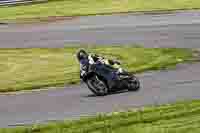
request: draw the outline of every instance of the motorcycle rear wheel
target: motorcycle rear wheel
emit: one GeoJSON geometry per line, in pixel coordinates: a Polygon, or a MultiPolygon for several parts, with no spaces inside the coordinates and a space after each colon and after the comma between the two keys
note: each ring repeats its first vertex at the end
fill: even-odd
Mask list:
{"type": "Polygon", "coordinates": [[[138,91],[140,88],[140,82],[138,78],[136,76],[132,75],[132,77],[130,81],[128,87],[129,85],[128,90],[131,91],[138,91]]]}

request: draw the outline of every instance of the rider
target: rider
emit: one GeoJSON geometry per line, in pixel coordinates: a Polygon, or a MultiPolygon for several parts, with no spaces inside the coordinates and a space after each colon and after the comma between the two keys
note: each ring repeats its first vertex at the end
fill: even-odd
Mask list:
{"type": "Polygon", "coordinates": [[[80,63],[80,77],[82,77],[88,70],[89,65],[92,64],[97,63],[95,62],[100,61],[102,63],[117,69],[119,70],[116,72],[121,73],[123,72],[123,70],[120,66],[120,62],[119,62],[115,60],[106,59],[103,57],[99,56],[95,54],[89,54],[84,50],[82,49],[78,51],[77,54],[77,58],[80,63]]]}

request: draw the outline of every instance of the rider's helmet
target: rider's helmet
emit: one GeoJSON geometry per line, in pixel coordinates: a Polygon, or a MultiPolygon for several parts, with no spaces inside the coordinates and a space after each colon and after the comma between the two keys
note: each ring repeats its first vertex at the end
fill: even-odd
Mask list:
{"type": "Polygon", "coordinates": [[[83,59],[87,59],[88,58],[88,54],[84,49],[80,49],[77,53],[76,55],[78,60],[79,60],[79,61],[83,59]]]}

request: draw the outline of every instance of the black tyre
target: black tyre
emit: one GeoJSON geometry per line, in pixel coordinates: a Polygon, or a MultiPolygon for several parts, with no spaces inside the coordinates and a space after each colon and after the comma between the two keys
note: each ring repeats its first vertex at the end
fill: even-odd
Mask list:
{"type": "Polygon", "coordinates": [[[100,78],[96,75],[93,76],[89,79],[87,81],[87,85],[90,90],[97,96],[103,96],[108,94],[108,88],[106,84],[103,80],[99,79],[100,78]]]}
{"type": "Polygon", "coordinates": [[[128,90],[131,91],[136,91],[140,89],[140,82],[138,78],[133,75],[130,81],[129,80],[129,84],[128,87],[129,85],[128,90]]]}

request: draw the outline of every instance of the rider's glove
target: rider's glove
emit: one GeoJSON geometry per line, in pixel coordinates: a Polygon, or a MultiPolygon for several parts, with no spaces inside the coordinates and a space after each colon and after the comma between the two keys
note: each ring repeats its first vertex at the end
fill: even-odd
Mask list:
{"type": "Polygon", "coordinates": [[[80,78],[83,78],[86,73],[86,71],[81,71],[80,74],[80,78]]]}

